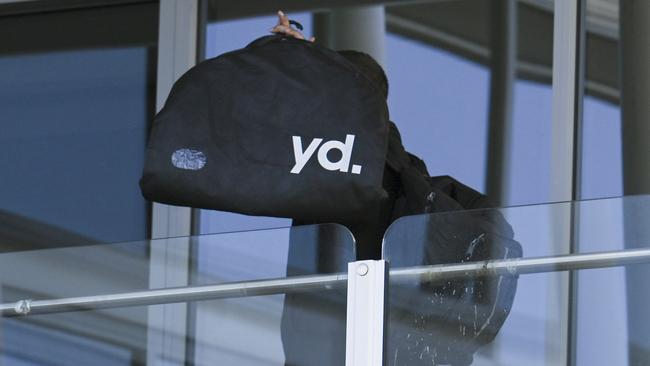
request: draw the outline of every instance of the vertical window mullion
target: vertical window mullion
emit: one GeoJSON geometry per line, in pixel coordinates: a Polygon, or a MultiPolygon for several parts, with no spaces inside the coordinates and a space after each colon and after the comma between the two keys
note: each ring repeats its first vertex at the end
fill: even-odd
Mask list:
{"type": "MultiPolygon", "coordinates": [[[[174,82],[197,62],[197,55],[199,0],[160,0],[156,108],[157,112],[162,108],[174,82]]],[[[184,244],[178,240],[170,241],[163,238],[190,236],[192,232],[192,209],[153,203],[151,219],[152,239],[150,253],[150,288],[159,288],[185,286],[189,285],[190,260],[190,238],[184,244]]],[[[181,303],[148,307],[148,325],[147,364],[151,365],[168,362],[185,364],[184,356],[187,352],[186,334],[188,329],[187,304],[181,303]]]]}

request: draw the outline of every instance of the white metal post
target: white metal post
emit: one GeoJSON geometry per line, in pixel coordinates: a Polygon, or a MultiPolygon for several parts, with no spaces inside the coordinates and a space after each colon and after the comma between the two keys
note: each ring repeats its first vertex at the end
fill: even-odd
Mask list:
{"type": "Polygon", "coordinates": [[[348,279],[346,333],[346,366],[372,366],[383,365],[384,354],[385,304],[387,284],[387,262],[383,260],[369,260],[367,261],[359,261],[348,264],[348,279]]]}

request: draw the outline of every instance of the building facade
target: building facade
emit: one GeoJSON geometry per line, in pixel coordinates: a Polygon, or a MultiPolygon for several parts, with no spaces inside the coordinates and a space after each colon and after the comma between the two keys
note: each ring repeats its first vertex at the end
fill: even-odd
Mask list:
{"type": "MultiPolygon", "coordinates": [[[[395,0],[233,1],[211,0],[0,0],[0,140],[4,152],[0,159],[0,303],[9,304],[24,299],[55,299],[286,277],[288,239],[299,234],[288,219],[257,217],[163,205],[143,200],[138,185],[153,116],[162,107],[175,80],[198,62],[241,47],[267,33],[277,21],[276,10],[282,9],[320,43],[334,49],[356,49],[372,55],[384,68],[388,76],[390,118],[399,126],[406,149],[424,159],[432,175],[450,175],[497,200],[528,257],[637,249],[650,246],[650,234],[644,223],[650,215],[650,122],[650,2],[643,0],[395,0]]],[[[284,294],[248,298],[201,301],[0,318],[0,365],[52,365],[197,364],[265,365],[285,363],[280,328],[284,294]]],[[[510,317],[496,340],[476,353],[474,365],[646,364],[650,362],[650,319],[645,313],[650,297],[643,280],[650,271],[647,265],[588,271],[541,273],[522,277],[510,317]]],[[[343,251],[354,252],[354,241],[344,227],[330,227],[343,251]]],[[[385,252],[404,239],[388,235],[384,242],[385,252]]],[[[334,337],[324,332],[317,341],[327,345],[334,337]]]]}

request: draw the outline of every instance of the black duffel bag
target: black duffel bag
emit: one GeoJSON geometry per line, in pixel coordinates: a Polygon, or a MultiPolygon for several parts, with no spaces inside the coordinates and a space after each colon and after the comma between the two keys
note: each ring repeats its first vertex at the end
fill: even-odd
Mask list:
{"type": "Polygon", "coordinates": [[[382,184],[387,145],[388,111],[384,94],[351,63],[336,52],[307,41],[275,35],[260,38],[242,49],[202,62],[184,74],[174,85],[163,109],[156,115],[147,148],[145,167],[140,183],[143,195],[149,200],[175,205],[228,211],[247,214],[295,218],[320,221],[353,221],[376,208],[387,196],[382,184]]]}
{"type": "MultiPolygon", "coordinates": [[[[487,197],[449,176],[429,176],[425,163],[414,155],[407,153],[401,143],[401,139],[395,126],[391,126],[390,146],[387,163],[400,180],[400,192],[397,192],[391,221],[407,215],[415,215],[392,227],[390,235],[409,245],[391,245],[389,261],[393,268],[509,259],[523,257],[522,245],[514,239],[514,231],[499,210],[495,209],[487,197]]],[[[518,275],[486,276],[466,275],[461,277],[445,280],[391,284],[389,299],[390,306],[388,356],[393,366],[443,365],[464,366],[472,364],[475,352],[481,347],[493,341],[506,321],[512,307],[517,287],[518,275]]]]}

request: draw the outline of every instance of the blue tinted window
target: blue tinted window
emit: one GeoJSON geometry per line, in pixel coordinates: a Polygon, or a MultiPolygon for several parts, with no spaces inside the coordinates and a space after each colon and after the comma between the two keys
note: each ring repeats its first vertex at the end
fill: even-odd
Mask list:
{"type": "Polygon", "coordinates": [[[551,85],[521,80],[517,80],[515,84],[513,110],[513,140],[512,153],[510,157],[512,166],[508,183],[510,187],[508,201],[509,205],[516,205],[542,203],[549,202],[550,197],[551,157],[551,116],[552,92],[551,85]]]}
{"type": "Polygon", "coordinates": [[[387,74],[389,81],[389,106],[391,118],[399,127],[405,148],[425,161],[431,175],[449,175],[480,191],[484,191],[487,130],[487,115],[489,99],[489,84],[490,72],[486,67],[466,60],[451,53],[393,34],[388,33],[386,41],[387,52],[387,74]]]}
{"type": "Polygon", "coordinates": [[[586,96],[583,102],[583,119],[582,174],[582,199],[589,199],[621,196],[623,192],[622,167],[622,148],[621,125],[620,106],[594,97],[586,96]]]}
{"type": "Polygon", "coordinates": [[[143,163],[147,124],[151,112],[148,108],[147,97],[148,90],[147,71],[148,52],[146,48],[123,48],[115,49],[66,51],[4,56],[0,55],[0,108],[2,115],[0,140],[5,154],[0,154],[0,168],[4,173],[0,185],[0,209],[6,217],[26,228],[31,227],[30,232],[21,231],[20,235],[27,243],[41,230],[62,232],[68,240],[82,243],[89,241],[120,241],[145,238],[147,234],[147,206],[139,191],[138,182],[143,163]]]}

